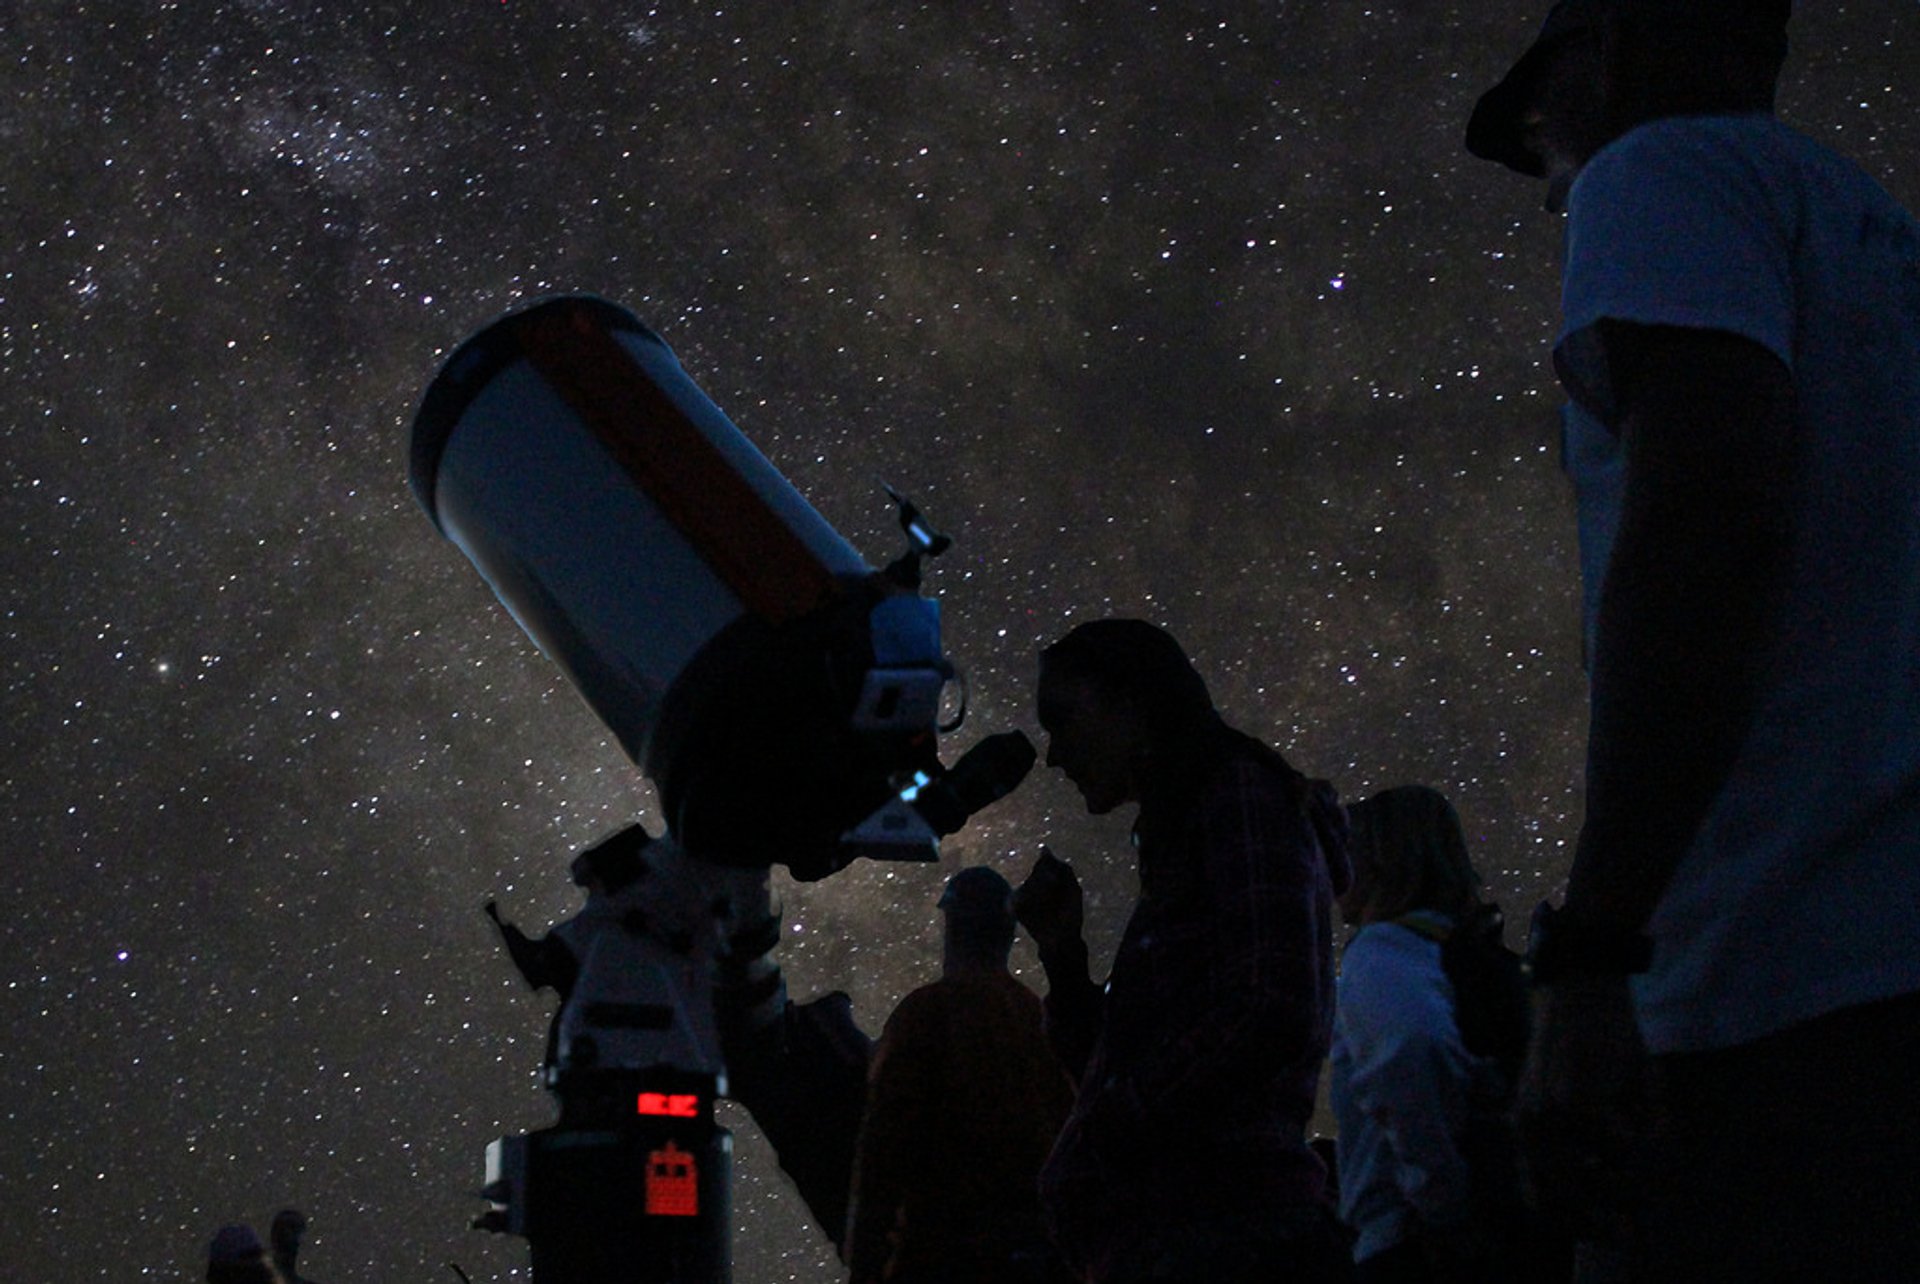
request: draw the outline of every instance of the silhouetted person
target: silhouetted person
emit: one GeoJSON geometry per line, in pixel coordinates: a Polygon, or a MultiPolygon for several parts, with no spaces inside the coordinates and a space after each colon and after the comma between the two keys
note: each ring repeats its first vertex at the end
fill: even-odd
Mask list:
{"type": "Polygon", "coordinates": [[[939,903],[944,916],[942,977],[908,995],[889,1018],[874,1056],[855,1163],[848,1233],[849,1284],[1034,1284],[1066,1278],[1048,1244],[1037,1192],[1037,1175],[1072,1105],[1073,1088],[1045,1037],[1041,1000],[1007,970],[1016,928],[1010,884],[991,868],[971,867],[952,876],[939,903]]]}
{"type": "Polygon", "coordinates": [[[1353,883],[1339,905],[1355,932],[1344,952],[1331,1059],[1331,1100],[1339,1122],[1340,1210],[1357,1235],[1354,1252],[1361,1284],[1497,1284],[1567,1279],[1572,1268],[1569,1246],[1551,1254],[1537,1242],[1520,1195],[1513,1134],[1505,1118],[1512,1104],[1513,1075],[1527,1038],[1527,1001],[1517,958],[1500,943],[1498,908],[1483,904],[1457,814],[1442,794],[1421,785],[1386,790],[1348,806],[1353,883]]]}
{"type": "Polygon", "coordinates": [[[1041,653],[1037,713],[1048,738],[1047,761],[1074,782],[1094,815],[1138,803],[1132,837],[1142,886],[1103,990],[1089,979],[1079,883],[1067,865],[1045,850],[1015,902],[1021,921],[1035,935],[1048,976],[1047,1014],[1056,1049],[1080,1083],[1076,1106],[1042,1174],[1042,1196],[1059,1246],[1092,1283],[1317,1281],[1345,1274],[1344,1250],[1325,1200],[1326,1171],[1305,1140],[1333,1017],[1333,897],[1347,885],[1344,820],[1330,786],[1306,779],[1270,748],[1224,723],[1204,683],[1172,636],[1137,619],[1083,623],[1041,653]]]}
{"type": "Polygon", "coordinates": [[[1772,118],[1774,90],[1786,47],[1788,0],[1567,0],[1552,9],[1539,40],[1476,108],[1466,143],[1476,153],[1548,180],[1569,213],[1557,369],[1571,399],[1566,450],[1580,514],[1591,674],[1586,813],[1563,906],[1546,911],[1535,939],[1535,976],[1543,990],[1539,1032],[1522,1096],[1531,1174],[1544,1201],[1574,1217],[1615,1210],[1643,1238],[1649,1270],[1685,1281],[1912,1278],[1920,1252],[1920,941],[1912,916],[1920,897],[1920,274],[1920,224],[1856,166],[1772,118]],[[1663,1112],[1653,1117],[1648,1050],[1663,1112]]]}
{"type": "Polygon", "coordinates": [[[207,1284],[285,1284],[268,1257],[266,1249],[253,1229],[245,1224],[230,1224],[220,1228],[208,1246],[207,1284]]]}
{"type": "Polygon", "coordinates": [[[286,1284],[318,1284],[298,1271],[297,1261],[302,1239],[310,1223],[304,1213],[295,1208],[285,1208],[276,1213],[270,1226],[270,1236],[273,1264],[286,1284]]]}
{"type": "Polygon", "coordinates": [[[546,1065],[556,1064],[559,1022],[596,933],[619,928],[628,909],[619,902],[618,894],[645,875],[644,853],[653,838],[636,822],[580,852],[571,864],[572,882],[586,891],[586,903],[577,914],[555,925],[546,935],[532,939],[514,924],[501,920],[496,903],[488,900],[483,910],[497,927],[516,967],[533,990],[554,989],[561,999],[550,1024],[545,1059],[546,1065]]]}

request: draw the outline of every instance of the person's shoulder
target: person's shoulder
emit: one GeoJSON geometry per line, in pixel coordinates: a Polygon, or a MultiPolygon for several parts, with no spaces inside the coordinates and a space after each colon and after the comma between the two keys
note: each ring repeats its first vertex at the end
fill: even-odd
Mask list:
{"type": "Polygon", "coordinates": [[[939,1019],[940,1015],[955,999],[949,981],[940,979],[921,986],[908,993],[896,1006],[886,1022],[885,1033],[888,1038],[916,1032],[939,1019]]]}
{"type": "Polygon", "coordinates": [[[1667,180],[1699,179],[1699,166],[1716,164],[1757,145],[1752,123],[1768,117],[1688,117],[1662,118],[1640,124],[1606,144],[1582,166],[1570,194],[1569,210],[1576,213],[1581,206],[1612,193],[1667,180]]]}
{"type": "Polygon", "coordinates": [[[1289,850],[1305,856],[1313,850],[1309,821],[1315,813],[1311,783],[1294,770],[1277,754],[1252,741],[1225,751],[1200,779],[1188,825],[1190,834],[1200,830],[1245,834],[1262,850],[1289,850]]]}
{"type": "Polygon", "coordinates": [[[1217,761],[1202,782],[1201,792],[1202,798],[1216,800],[1252,796],[1272,796],[1292,804],[1298,802],[1304,779],[1275,751],[1254,738],[1236,735],[1220,752],[1217,761]]]}
{"type": "Polygon", "coordinates": [[[1866,177],[1853,162],[1766,112],[1664,117],[1638,125],[1599,150],[1583,168],[1573,192],[1574,206],[1615,195],[1636,202],[1669,183],[1697,191],[1703,184],[1717,182],[1750,185],[1792,184],[1809,172],[1854,173],[1866,177]]]}
{"type": "Polygon", "coordinates": [[[1038,993],[1009,969],[989,969],[959,979],[952,998],[956,1005],[981,1014],[981,1019],[1001,1027],[1030,1026],[1038,1031],[1044,1023],[1044,1004],[1038,993]]]}
{"type": "Polygon", "coordinates": [[[1342,962],[1343,974],[1354,972],[1368,973],[1378,970],[1400,971],[1415,966],[1438,966],[1441,946],[1434,938],[1395,920],[1368,923],[1359,929],[1347,945],[1342,962]]]}
{"type": "Polygon", "coordinates": [[[1720,115],[1694,115],[1662,117],[1635,126],[1602,148],[1593,159],[1594,163],[1617,164],[1678,154],[1691,155],[1773,151],[1793,145],[1793,140],[1804,138],[1770,114],[1759,112],[1720,115]]]}
{"type": "Polygon", "coordinates": [[[1032,994],[1031,990],[1006,967],[970,967],[952,971],[914,992],[909,998],[918,997],[920,1002],[930,1005],[962,1005],[980,1002],[992,996],[1032,994]]]}
{"type": "Polygon", "coordinates": [[[1017,999],[1022,995],[1033,997],[1037,1000],[1038,996],[1034,990],[1008,967],[983,969],[978,974],[977,984],[996,993],[1004,993],[1017,999]]]}

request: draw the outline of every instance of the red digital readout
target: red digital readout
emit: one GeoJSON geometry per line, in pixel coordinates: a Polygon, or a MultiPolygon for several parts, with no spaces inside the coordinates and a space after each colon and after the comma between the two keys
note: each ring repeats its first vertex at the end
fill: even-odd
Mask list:
{"type": "Polygon", "coordinates": [[[645,1116],[695,1119],[700,1117],[700,1097],[696,1094],[671,1094],[655,1092],[643,1092],[638,1094],[637,1113],[645,1116]]]}

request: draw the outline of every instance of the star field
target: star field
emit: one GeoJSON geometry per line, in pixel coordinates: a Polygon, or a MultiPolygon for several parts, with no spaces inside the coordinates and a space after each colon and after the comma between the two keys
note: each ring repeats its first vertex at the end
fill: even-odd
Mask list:
{"type": "MultiPolygon", "coordinates": [[[[325,1282],[527,1279],[525,1244],[468,1230],[488,1140],[549,1121],[535,1078],[551,999],[527,994],[479,910],[490,896],[532,932],[576,908],[570,855],[636,814],[659,827],[648,786],[405,489],[406,430],[418,396],[450,348],[514,303],[554,290],[593,290],[637,312],[785,475],[877,566],[901,551],[880,477],[957,540],[927,577],[973,701],[948,760],[988,731],[1029,729],[1033,653],[1076,621],[1112,612],[1152,617],[1184,640],[1230,718],[1350,795],[1416,780],[1448,791],[1510,920],[1560,888],[1579,818],[1584,721],[1571,508],[1558,467],[1557,393],[1546,355],[1556,321],[1557,224],[1533,187],[1464,154],[1466,112],[1533,34],[1545,5],[1512,1],[1139,5],[604,4],[578,0],[147,4],[0,5],[0,399],[4,713],[0,958],[0,1280],[198,1280],[213,1230],[294,1204],[313,1218],[302,1263],[325,1282]]],[[[1123,817],[1087,818],[1067,783],[1043,772],[948,843],[941,867],[860,865],[816,885],[784,882],[784,966],[796,997],[845,988],[869,1031],[939,964],[933,899],[953,867],[985,861],[1018,880],[1044,839],[1087,879],[1096,968],[1114,944],[1133,888],[1123,817]]],[[[1802,6],[1781,115],[1860,162],[1910,208],[1920,201],[1920,12],[1896,0],[1802,6]]],[[[834,1281],[839,1268],[742,1111],[725,1112],[738,1137],[736,1280],[834,1281]]]]}

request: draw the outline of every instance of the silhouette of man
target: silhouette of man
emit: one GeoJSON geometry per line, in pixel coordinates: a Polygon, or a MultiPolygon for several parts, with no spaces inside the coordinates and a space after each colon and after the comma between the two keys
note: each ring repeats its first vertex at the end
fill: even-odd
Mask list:
{"type": "Polygon", "coordinates": [[[532,938],[514,924],[503,920],[494,901],[489,900],[482,908],[498,929],[512,961],[533,990],[552,988],[562,1000],[550,1022],[544,1064],[555,1065],[558,1053],[557,1041],[561,1018],[596,934],[621,927],[627,908],[617,897],[646,874],[644,854],[654,840],[638,822],[624,827],[579,853],[570,865],[572,881],[586,892],[586,902],[577,914],[556,924],[544,937],[532,938]]]}
{"type": "Polygon", "coordinates": [[[586,903],[577,914],[555,925],[546,936],[533,939],[512,923],[503,921],[493,900],[482,907],[499,931],[511,958],[532,989],[553,988],[565,1002],[596,932],[618,924],[626,909],[611,900],[645,873],[644,853],[654,840],[638,823],[626,826],[579,853],[570,865],[571,880],[586,892],[586,903]]]}
{"type": "Polygon", "coordinates": [[[1203,681],[1172,636],[1139,620],[1099,620],[1078,627],[1042,652],[1037,697],[1049,764],[1067,774],[1095,815],[1138,803],[1133,835],[1142,885],[1103,991],[1089,980],[1079,884],[1069,866],[1045,850],[1016,900],[1021,922],[1034,934],[1050,982],[1046,1006],[1050,1035],[1080,1085],[1075,1108],[1041,1176],[1042,1193],[1056,1240],[1091,1284],[1264,1284],[1277,1278],[1303,1284],[1344,1276],[1348,1263],[1326,1199],[1326,1170],[1305,1139],[1333,1021],[1333,903],[1348,881],[1344,818],[1329,786],[1308,780],[1266,745],[1226,725],[1203,681]]]}
{"type": "Polygon", "coordinates": [[[272,1259],[285,1284],[318,1284],[298,1271],[297,1261],[302,1239],[310,1223],[304,1213],[294,1208],[285,1208],[276,1213],[270,1225],[270,1239],[272,1247],[272,1259]]]}
{"type": "Polygon", "coordinates": [[[1562,0],[1534,45],[1474,110],[1468,149],[1549,182],[1549,206],[1569,213],[1557,369],[1571,400],[1565,449],[1579,510],[1591,682],[1586,814],[1563,906],[1537,919],[1534,972],[1544,1000],[1521,1102],[1535,1186],[1548,1204],[1583,1213],[1612,1210],[1641,1243],[1655,1277],[1692,1280],[1908,1279],[1920,1257],[1920,944],[1911,913],[1920,900],[1920,283],[1920,225],[1857,167],[1773,119],[1774,88],[1786,48],[1787,0],[1562,0]]]}
{"type": "Polygon", "coordinates": [[[284,1284],[268,1257],[266,1249],[253,1229],[246,1224],[230,1224],[220,1228],[208,1246],[207,1284],[284,1284]]]}
{"type": "Polygon", "coordinates": [[[1047,1246],[1036,1177],[1071,1106],[1072,1087],[1046,1039],[1039,997],[1010,974],[1007,964],[1015,933],[1011,885],[987,867],[970,867],[951,877],[939,904],[944,916],[942,977],[908,995],[889,1018],[871,1064],[867,1103],[856,1152],[847,1241],[850,1284],[1029,1284],[1061,1278],[1047,1246]]]}

